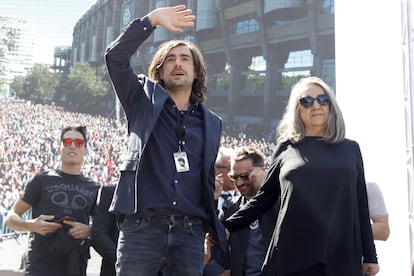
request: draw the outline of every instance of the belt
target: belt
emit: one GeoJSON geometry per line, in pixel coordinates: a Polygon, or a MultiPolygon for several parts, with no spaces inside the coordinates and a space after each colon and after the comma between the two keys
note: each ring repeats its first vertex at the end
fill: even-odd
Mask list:
{"type": "Polygon", "coordinates": [[[135,214],[126,216],[125,215],[124,222],[137,222],[143,220],[141,219],[145,219],[151,222],[167,222],[171,223],[178,222],[202,222],[202,220],[200,217],[196,217],[182,214],[168,214],[154,213],[147,217],[143,217],[135,214]]]}

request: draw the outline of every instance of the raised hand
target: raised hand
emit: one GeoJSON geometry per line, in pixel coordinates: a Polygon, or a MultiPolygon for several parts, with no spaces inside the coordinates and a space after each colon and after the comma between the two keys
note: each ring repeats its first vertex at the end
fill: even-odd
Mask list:
{"type": "Polygon", "coordinates": [[[165,28],[170,31],[175,32],[183,32],[183,27],[190,27],[194,26],[195,15],[192,15],[192,9],[187,9],[185,5],[178,5],[173,7],[165,7],[156,9],[151,12],[147,15],[153,27],[159,25],[165,28]]]}
{"type": "Polygon", "coordinates": [[[265,172],[263,168],[258,167],[254,167],[250,173],[249,174],[249,179],[255,182],[255,183],[262,184],[263,181],[265,177],[266,172],[265,172]]]}
{"type": "Polygon", "coordinates": [[[223,190],[224,177],[223,177],[222,173],[220,173],[215,176],[215,184],[214,199],[217,200],[222,192],[223,190]]]}

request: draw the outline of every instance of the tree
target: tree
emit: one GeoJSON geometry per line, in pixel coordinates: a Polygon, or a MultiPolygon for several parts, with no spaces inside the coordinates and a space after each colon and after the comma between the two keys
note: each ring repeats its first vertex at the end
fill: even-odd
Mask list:
{"type": "Polygon", "coordinates": [[[65,71],[61,73],[61,75],[58,86],[56,90],[56,92],[54,96],[54,101],[57,105],[64,106],[66,107],[67,97],[67,95],[71,90],[69,79],[69,72],[70,71],[66,70],[65,71]]]}
{"type": "Polygon", "coordinates": [[[95,69],[88,63],[78,63],[70,72],[68,76],[68,80],[70,91],[67,91],[66,97],[68,106],[72,110],[80,112],[85,112],[98,111],[103,99],[108,93],[109,88],[108,83],[103,77],[102,73],[95,69]]]}
{"type": "Polygon", "coordinates": [[[290,90],[300,79],[304,77],[308,77],[310,75],[306,75],[305,73],[294,74],[287,72],[289,73],[283,74],[282,73],[281,83],[281,87],[287,90],[290,90]]]}
{"type": "Polygon", "coordinates": [[[35,65],[28,74],[27,76],[23,77],[16,77],[10,86],[11,88],[11,93],[17,97],[33,101],[35,103],[50,104],[55,94],[60,78],[60,74],[57,74],[50,71],[49,70],[48,66],[42,65],[35,65]]]}
{"type": "Polygon", "coordinates": [[[10,85],[10,88],[12,95],[22,95],[24,94],[23,90],[24,91],[25,76],[21,76],[20,74],[20,76],[16,76],[13,81],[10,85]]]}
{"type": "Polygon", "coordinates": [[[222,71],[224,72],[217,77],[217,82],[216,86],[218,91],[223,92],[223,91],[227,91],[229,90],[230,78],[230,73],[227,71],[222,71]]]}
{"type": "Polygon", "coordinates": [[[82,63],[72,68],[70,72],[58,73],[51,72],[47,66],[35,65],[27,76],[16,77],[12,84],[10,85],[12,94],[20,98],[32,101],[36,103],[51,104],[56,104],[64,107],[69,110],[77,112],[83,112],[93,114],[108,114],[114,105],[114,93],[112,93],[111,86],[107,77],[105,77],[106,72],[103,67],[95,69],[87,63],[82,63]]]}
{"type": "Polygon", "coordinates": [[[247,90],[254,93],[263,92],[264,88],[265,76],[265,74],[261,73],[258,73],[254,74],[250,74],[247,76],[246,85],[246,90],[247,90]]]}

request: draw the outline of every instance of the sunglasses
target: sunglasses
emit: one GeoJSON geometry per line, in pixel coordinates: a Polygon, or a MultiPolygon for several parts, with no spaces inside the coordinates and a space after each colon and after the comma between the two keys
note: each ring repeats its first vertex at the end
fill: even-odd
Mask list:
{"type": "Polygon", "coordinates": [[[224,166],[218,165],[214,167],[217,169],[225,169],[230,170],[231,169],[230,166],[224,166]]]}
{"type": "Polygon", "coordinates": [[[315,98],[308,96],[302,98],[301,97],[299,101],[301,105],[305,108],[309,108],[314,105],[313,104],[316,99],[320,106],[326,106],[330,103],[330,99],[329,98],[326,94],[321,94],[323,95],[320,95],[315,98]]]}
{"type": "Polygon", "coordinates": [[[242,179],[243,181],[247,181],[249,180],[249,176],[250,172],[245,172],[247,173],[235,174],[228,174],[229,178],[234,182],[237,182],[238,178],[242,179]]]}
{"type": "Polygon", "coordinates": [[[72,141],[75,145],[75,147],[79,148],[83,146],[85,143],[86,142],[82,139],[76,138],[77,139],[68,138],[63,138],[62,140],[62,144],[66,147],[70,147],[72,145],[72,141]]]}

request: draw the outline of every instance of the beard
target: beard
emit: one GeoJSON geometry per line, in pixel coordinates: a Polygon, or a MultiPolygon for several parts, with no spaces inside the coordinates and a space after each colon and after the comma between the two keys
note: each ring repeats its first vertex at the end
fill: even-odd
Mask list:
{"type": "Polygon", "coordinates": [[[172,91],[176,91],[185,90],[192,87],[192,83],[189,83],[189,81],[185,79],[176,80],[170,79],[164,79],[164,88],[167,90],[172,91]]]}

